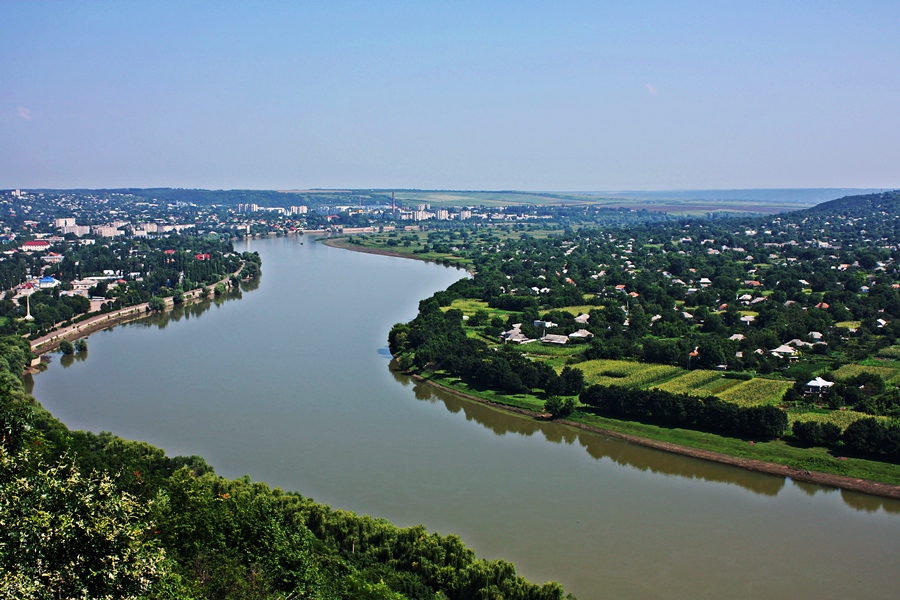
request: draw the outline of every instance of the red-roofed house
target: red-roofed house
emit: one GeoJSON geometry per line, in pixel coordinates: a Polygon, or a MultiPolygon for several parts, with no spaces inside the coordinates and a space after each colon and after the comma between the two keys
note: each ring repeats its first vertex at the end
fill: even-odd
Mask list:
{"type": "Polygon", "coordinates": [[[209,260],[210,258],[210,254],[206,253],[200,253],[195,255],[195,259],[198,260],[209,260]]]}
{"type": "Polygon", "coordinates": [[[28,241],[24,243],[20,247],[21,250],[26,251],[42,251],[46,250],[50,247],[50,243],[44,240],[34,240],[32,241],[28,241]]]}

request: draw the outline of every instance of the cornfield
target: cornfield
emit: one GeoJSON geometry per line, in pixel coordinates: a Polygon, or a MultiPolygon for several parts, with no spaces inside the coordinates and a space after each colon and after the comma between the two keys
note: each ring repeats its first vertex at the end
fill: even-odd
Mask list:
{"type": "Polygon", "coordinates": [[[586,385],[594,384],[609,385],[628,387],[645,387],[657,381],[684,372],[678,367],[664,365],[644,364],[630,361],[614,360],[593,360],[580,363],[576,366],[584,372],[586,385]]]}
{"type": "Polygon", "coordinates": [[[661,384],[653,386],[654,388],[673,393],[680,394],[690,394],[696,396],[703,396],[712,395],[712,392],[705,389],[705,385],[716,384],[726,381],[731,381],[722,379],[721,374],[714,371],[702,370],[696,370],[684,374],[661,384]]]}
{"type": "Polygon", "coordinates": [[[869,373],[877,375],[883,378],[886,382],[897,376],[900,371],[896,368],[888,367],[871,366],[854,364],[848,364],[842,366],[832,373],[835,380],[839,381],[843,381],[864,373],[869,373]]]}
{"type": "MultiPolygon", "coordinates": [[[[849,410],[834,410],[827,413],[816,413],[808,412],[804,413],[796,412],[788,412],[789,423],[792,425],[796,422],[804,422],[813,421],[821,423],[834,423],[844,430],[852,423],[860,419],[872,417],[872,415],[860,412],[849,410]]],[[[875,418],[888,420],[886,417],[875,417],[875,418]]]]}
{"type": "Polygon", "coordinates": [[[900,359],[900,346],[891,346],[881,349],[877,354],[877,356],[885,358],[896,359],[900,359]]]}
{"type": "Polygon", "coordinates": [[[772,404],[778,404],[782,399],[786,391],[793,385],[793,381],[784,381],[754,378],[717,394],[722,400],[745,407],[772,404]]]}

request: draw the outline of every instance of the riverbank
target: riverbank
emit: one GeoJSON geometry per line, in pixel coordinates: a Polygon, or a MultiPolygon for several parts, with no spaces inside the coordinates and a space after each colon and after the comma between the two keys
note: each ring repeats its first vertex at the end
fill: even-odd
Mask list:
{"type": "MultiPolygon", "coordinates": [[[[147,316],[150,312],[149,303],[142,303],[138,305],[126,307],[105,313],[98,314],[83,321],[66,326],[57,328],[45,335],[31,341],[31,352],[38,356],[51,352],[57,349],[60,343],[65,340],[70,342],[109,328],[115,325],[130,322],[147,316]]],[[[189,303],[203,299],[209,296],[210,291],[204,296],[202,287],[184,292],[184,303],[189,303]]],[[[174,307],[174,296],[163,297],[166,311],[174,307]]],[[[230,286],[230,276],[206,288],[211,291],[220,283],[226,286],[230,286]]],[[[240,275],[240,269],[231,275],[240,275]]]]}
{"type": "MultiPolygon", "coordinates": [[[[442,256],[432,256],[391,250],[380,248],[375,248],[352,244],[348,242],[349,237],[340,233],[337,237],[329,237],[321,241],[326,245],[337,248],[349,250],[363,253],[402,258],[406,258],[428,262],[437,262],[441,259],[446,258],[453,258],[452,255],[442,256]]],[[[471,275],[475,275],[471,264],[458,261],[454,263],[452,260],[448,263],[443,263],[466,270],[471,275]]]]}
{"type": "MultiPolygon", "coordinates": [[[[889,498],[900,499],[900,487],[897,474],[888,472],[894,464],[831,456],[819,449],[798,448],[780,441],[776,442],[757,443],[675,428],[664,428],[626,421],[606,419],[595,415],[586,415],[584,420],[567,419],[556,421],[565,425],[668,452],[797,480],[889,498]],[[751,458],[747,455],[760,454],[762,458],[751,458]],[[602,421],[601,426],[588,421],[602,421]],[[835,472],[819,470],[833,468],[835,472]],[[677,438],[675,442],[664,438],[677,438]]],[[[421,380],[459,396],[531,418],[541,418],[541,413],[510,403],[483,398],[434,381],[426,377],[416,376],[421,380]]],[[[368,248],[346,243],[346,238],[325,240],[326,245],[359,252],[425,260],[429,260],[419,255],[382,249],[368,248]]]]}
{"type": "MultiPolygon", "coordinates": [[[[900,499],[900,486],[867,479],[804,469],[757,459],[746,458],[646,437],[606,428],[572,419],[556,419],[555,423],[671,453],[719,463],[777,476],[788,477],[797,481],[821,485],[889,498],[900,499]]],[[[496,408],[508,412],[539,420],[548,420],[547,415],[518,406],[490,400],[458,390],[418,374],[410,374],[414,379],[460,397],[496,408]]],[[[615,422],[627,428],[629,422],[622,421],[615,422]]]]}

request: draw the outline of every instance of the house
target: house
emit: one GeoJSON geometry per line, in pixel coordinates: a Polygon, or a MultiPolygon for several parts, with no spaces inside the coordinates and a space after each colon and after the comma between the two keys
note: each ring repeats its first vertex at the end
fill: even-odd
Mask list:
{"type": "Polygon", "coordinates": [[[729,337],[728,339],[734,341],[740,341],[744,340],[745,336],[743,334],[737,333],[729,337]]]}
{"type": "Polygon", "coordinates": [[[782,344],[782,345],[770,351],[771,354],[781,358],[792,357],[796,354],[796,350],[788,345],[782,344]]]}
{"type": "Polygon", "coordinates": [[[573,339],[589,339],[593,337],[593,335],[589,330],[581,329],[568,335],[568,338],[573,339]]]}
{"type": "Polygon", "coordinates": [[[64,260],[64,256],[60,254],[52,252],[49,252],[48,254],[42,257],[42,261],[51,264],[58,264],[64,260]]]}
{"type": "Polygon", "coordinates": [[[501,340],[505,342],[511,342],[521,344],[534,341],[523,334],[520,329],[521,327],[521,323],[515,324],[511,330],[504,332],[500,335],[501,340]]]}
{"type": "Polygon", "coordinates": [[[46,289],[53,288],[59,285],[60,282],[54,278],[49,276],[43,276],[39,281],[37,286],[41,289],[46,289]]]}
{"type": "Polygon", "coordinates": [[[785,344],[796,347],[812,347],[813,345],[812,343],[808,342],[795,338],[785,344]]]}
{"type": "Polygon", "coordinates": [[[821,395],[829,390],[828,389],[834,385],[833,382],[825,380],[820,377],[817,377],[813,380],[809,381],[806,385],[805,393],[821,395]]]}
{"type": "Polygon", "coordinates": [[[574,321],[578,324],[582,325],[587,324],[590,318],[590,314],[580,314],[579,316],[575,317],[574,321]]]}
{"type": "Polygon", "coordinates": [[[568,342],[568,337],[564,335],[546,334],[541,338],[541,342],[551,344],[556,344],[563,345],[568,342]]]}
{"type": "Polygon", "coordinates": [[[44,240],[34,240],[32,241],[28,241],[24,243],[20,246],[20,250],[28,252],[41,251],[45,251],[50,247],[50,243],[44,240]]]}

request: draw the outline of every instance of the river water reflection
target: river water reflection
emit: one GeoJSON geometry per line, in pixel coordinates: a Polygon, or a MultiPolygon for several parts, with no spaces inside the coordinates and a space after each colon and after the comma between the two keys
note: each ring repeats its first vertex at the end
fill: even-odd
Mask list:
{"type": "Polygon", "coordinates": [[[806,484],[662,452],[570,428],[516,416],[453,396],[390,370],[384,341],[391,324],[414,317],[418,301],[465,274],[435,265],[332,249],[303,238],[257,240],[239,248],[260,251],[264,273],[258,288],[233,301],[225,298],[91,336],[87,360],[55,364],[34,379],[34,395],[69,427],[108,431],[160,445],[170,454],[201,454],[225,477],[244,474],[339,507],[460,536],[483,557],[513,560],[520,572],[537,582],[556,578],[580,598],[894,597],[899,579],[900,503],[806,484]]]}

